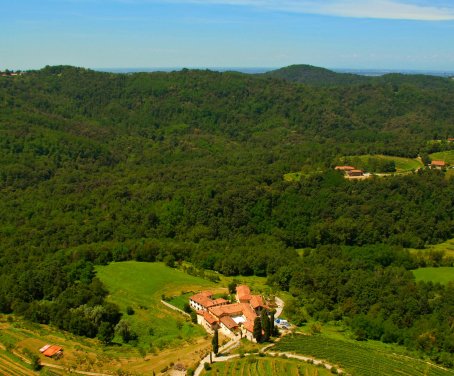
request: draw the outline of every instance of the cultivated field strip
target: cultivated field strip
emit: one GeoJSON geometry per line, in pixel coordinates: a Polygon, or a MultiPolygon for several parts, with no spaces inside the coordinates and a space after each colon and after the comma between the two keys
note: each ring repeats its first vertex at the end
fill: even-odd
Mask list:
{"type": "Polygon", "coordinates": [[[0,351],[0,376],[32,376],[38,374],[31,370],[15,362],[11,359],[4,353],[0,351]]]}
{"type": "Polygon", "coordinates": [[[336,364],[347,372],[357,376],[377,376],[375,375],[392,376],[398,375],[405,376],[439,376],[454,375],[454,371],[445,369],[418,359],[392,353],[385,350],[381,351],[368,345],[333,339],[320,336],[312,336],[296,335],[292,337],[286,337],[274,347],[276,351],[293,352],[325,360],[331,363],[336,364]]]}
{"type": "Polygon", "coordinates": [[[309,364],[299,361],[279,358],[259,357],[246,357],[244,358],[239,358],[226,362],[216,363],[212,365],[212,370],[206,372],[202,375],[211,376],[272,376],[276,375],[295,376],[323,376],[330,375],[330,372],[323,368],[318,368],[309,364]]]}

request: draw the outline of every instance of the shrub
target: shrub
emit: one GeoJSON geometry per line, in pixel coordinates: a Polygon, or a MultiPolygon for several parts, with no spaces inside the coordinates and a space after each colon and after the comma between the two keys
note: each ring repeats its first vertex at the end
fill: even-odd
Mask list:
{"type": "Polygon", "coordinates": [[[126,309],[127,314],[130,315],[134,315],[135,312],[134,309],[130,306],[129,305],[126,309]]]}

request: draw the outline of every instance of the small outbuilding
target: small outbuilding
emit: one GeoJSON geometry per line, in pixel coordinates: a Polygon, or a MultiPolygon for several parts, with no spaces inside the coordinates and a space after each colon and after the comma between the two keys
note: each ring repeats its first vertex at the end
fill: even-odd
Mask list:
{"type": "Polygon", "coordinates": [[[446,167],[446,162],[442,160],[433,160],[430,165],[431,168],[434,169],[442,169],[446,167]]]}
{"type": "Polygon", "coordinates": [[[52,358],[57,358],[62,356],[63,354],[63,348],[57,345],[48,345],[50,344],[46,345],[39,350],[44,356],[52,358]]]}

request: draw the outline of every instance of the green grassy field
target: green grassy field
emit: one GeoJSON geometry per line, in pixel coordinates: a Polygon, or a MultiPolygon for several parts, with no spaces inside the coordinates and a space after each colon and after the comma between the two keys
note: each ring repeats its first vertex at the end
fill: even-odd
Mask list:
{"type": "Polygon", "coordinates": [[[428,254],[432,251],[441,251],[445,253],[445,256],[452,257],[454,257],[454,239],[450,239],[443,243],[432,245],[423,250],[417,249],[409,249],[410,253],[416,254],[421,253],[428,254]]]}
{"type": "Polygon", "coordinates": [[[430,154],[429,156],[431,160],[442,160],[452,165],[454,165],[454,150],[449,150],[451,151],[447,151],[430,154]]]}
{"type": "Polygon", "coordinates": [[[299,335],[297,334],[293,336],[287,336],[277,343],[273,351],[293,352],[308,356],[312,356],[318,359],[325,360],[332,364],[337,365],[348,373],[357,376],[374,376],[378,375],[385,376],[403,375],[412,376],[431,376],[454,375],[454,371],[441,368],[418,359],[406,356],[398,351],[394,352],[385,345],[372,342],[357,342],[353,341],[336,339],[320,335],[315,336],[299,335]]]}
{"type": "Polygon", "coordinates": [[[204,289],[219,288],[219,286],[206,280],[191,276],[181,271],[169,268],[160,263],[121,262],[97,267],[97,275],[107,288],[109,292],[108,300],[118,304],[122,311],[126,313],[126,307],[131,306],[136,313],[130,316],[124,315],[125,319],[129,321],[133,329],[139,336],[139,345],[148,350],[151,346],[161,349],[165,347],[174,346],[183,341],[187,341],[194,337],[206,335],[203,328],[186,321],[185,317],[166,308],[160,302],[162,295],[171,296],[176,296],[189,291],[198,291],[204,289]]]}
{"type": "Polygon", "coordinates": [[[353,166],[361,168],[361,165],[367,165],[367,160],[370,158],[378,159],[384,161],[394,161],[396,166],[396,172],[399,173],[413,171],[423,166],[422,162],[417,159],[406,158],[393,156],[379,155],[363,155],[359,156],[349,156],[345,157],[345,163],[352,163],[353,166]],[[359,165],[360,166],[355,166],[355,163],[359,165]]]}
{"type": "Polygon", "coordinates": [[[268,357],[263,357],[249,356],[244,358],[238,358],[227,362],[217,363],[213,364],[211,371],[206,371],[201,375],[212,376],[272,376],[276,375],[295,376],[324,376],[331,375],[330,371],[329,371],[324,368],[315,366],[296,360],[268,357]]]}
{"type": "Polygon", "coordinates": [[[413,275],[414,274],[417,281],[428,281],[437,282],[442,284],[446,284],[451,281],[454,281],[454,267],[428,267],[426,268],[420,268],[413,271],[413,275]]]}

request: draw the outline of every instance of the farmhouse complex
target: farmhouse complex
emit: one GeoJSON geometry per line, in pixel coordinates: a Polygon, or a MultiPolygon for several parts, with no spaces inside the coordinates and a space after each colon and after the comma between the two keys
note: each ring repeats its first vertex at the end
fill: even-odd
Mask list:
{"type": "Polygon", "coordinates": [[[227,336],[233,338],[240,336],[248,339],[254,342],[253,331],[254,321],[260,314],[263,310],[269,310],[261,295],[252,295],[248,286],[244,285],[239,285],[236,290],[236,303],[231,303],[224,299],[213,299],[213,294],[209,291],[204,291],[192,296],[189,300],[190,306],[197,311],[197,323],[204,326],[207,331],[211,333],[216,329],[218,329],[227,336]]]}

